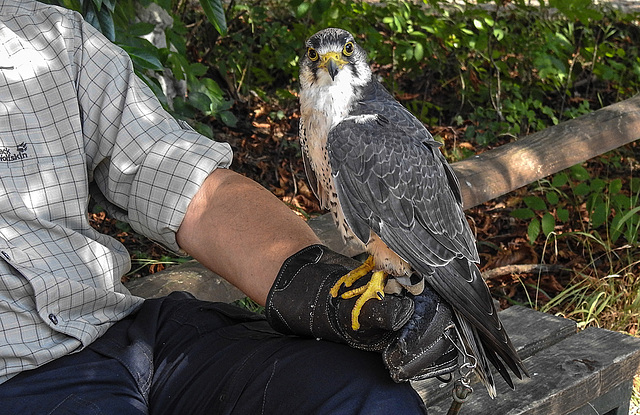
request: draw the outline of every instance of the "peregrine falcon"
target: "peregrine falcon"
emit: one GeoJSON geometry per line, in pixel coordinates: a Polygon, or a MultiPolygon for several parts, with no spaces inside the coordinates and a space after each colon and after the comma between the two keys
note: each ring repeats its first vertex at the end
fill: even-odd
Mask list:
{"type": "Polygon", "coordinates": [[[370,255],[363,265],[345,276],[333,287],[332,294],[336,298],[343,284],[347,288],[360,277],[373,270],[370,281],[358,289],[345,292],[342,298],[359,296],[352,314],[352,328],[357,331],[360,310],[366,301],[383,298],[388,276],[415,294],[420,294],[426,282],[454,309],[456,328],[465,355],[472,358],[475,371],[491,395],[496,395],[488,360],[495,366],[509,385],[514,386],[504,364],[519,378],[527,373],[499,319],[489,291],[476,265],[479,261],[475,240],[463,213],[458,180],[439,149],[440,144],[434,140],[424,125],[399,103],[392,96],[372,74],[365,52],[350,33],[342,29],[328,28],[307,39],[305,52],[300,61],[300,136],[304,163],[309,182],[322,206],[330,211],[344,238],[360,241],[370,255]]]}

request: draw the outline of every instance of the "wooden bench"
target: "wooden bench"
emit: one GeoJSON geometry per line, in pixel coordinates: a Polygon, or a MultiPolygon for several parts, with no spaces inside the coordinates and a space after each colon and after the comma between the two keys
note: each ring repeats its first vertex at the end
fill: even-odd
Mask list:
{"type": "MultiPolygon", "coordinates": [[[[474,392],[462,407],[461,414],[468,415],[559,415],[563,414],[580,415],[628,415],[633,385],[633,378],[640,367],[640,339],[604,329],[591,328],[578,332],[575,322],[519,306],[514,306],[500,312],[500,316],[514,344],[532,377],[515,382],[515,391],[511,390],[501,378],[496,378],[497,398],[492,400],[482,385],[473,384],[474,392]]],[[[432,414],[445,414],[452,402],[452,386],[433,379],[413,383],[432,414]]]]}
{"type": "MultiPolygon", "coordinates": [[[[482,385],[472,385],[475,391],[462,407],[461,414],[466,415],[557,415],[561,414],[582,415],[628,415],[634,375],[640,370],[640,339],[603,329],[591,328],[578,332],[575,322],[521,307],[515,306],[500,312],[501,318],[513,342],[531,374],[531,378],[520,381],[516,379],[516,391],[511,391],[501,378],[496,378],[498,397],[492,401],[482,385]]],[[[245,297],[242,292],[212,272],[193,261],[131,282],[126,286],[135,294],[147,298],[163,296],[177,290],[187,291],[204,300],[230,302],[245,297]]],[[[431,414],[445,414],[450,406],[452,385],[430,379],[412,384],[424,400],[431,414]]],[[[324,244],[351,257],[359,253],[358,247],[344,245],[329,217],[325,215],[309,222],[324,244]]]]}

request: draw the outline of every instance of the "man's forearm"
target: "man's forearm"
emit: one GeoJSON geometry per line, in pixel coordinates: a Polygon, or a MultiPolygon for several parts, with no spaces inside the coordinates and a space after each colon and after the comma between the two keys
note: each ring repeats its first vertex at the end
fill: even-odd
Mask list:
{"type": "Polygon", "coordinates": [[[225,169],[217,169],[206,180],[190,204],[176,237],[180,247],[204,265],[238,287],[249,296],[261,304],[265,303],[267,295],[282,264],[287,258],[305,247],[320,242],[312,230],[284,204],[260,185],[241,175],[225,169]]]}

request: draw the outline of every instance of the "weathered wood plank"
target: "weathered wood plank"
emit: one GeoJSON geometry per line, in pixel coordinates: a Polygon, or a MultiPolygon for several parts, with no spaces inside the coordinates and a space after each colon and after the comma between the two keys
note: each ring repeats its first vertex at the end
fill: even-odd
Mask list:
{"type": "Polygon", "coordinates": [[[540,312],[529,308],[518,306],[513,306],[504,310],[499,313],[502,322],[521,358],[525,359],[544,349],[549,347],[568,337],[577,333],[577,325],[575,321],[540,312]]]}
{"type": "MultiPolygon", "coordinates": [[[[577,327],[574,321],[539,312],[525,307],[515,306],[499,312],[500,317],[520,357],[525,359],[542,350],[551,346],[576,333],[577,327]]],[[[442,399],[448,399],[451,395],[451,386],[442,383],[436,379],[430,379],[411,383],[420,395],[428,406],[442,399]]],[[[484,393],[481,386],[473,385],[480,393],[484,393]]],[[[496,382],[504,382],[499,377],[496,382]]]]}
{"type": "Polygon", "coordinates": [[[630,398],[633,388],[633,380],[628,380],[606,393],[592,400],[586,405],[570,413],[570,415],[628,415],[630,406],[630,398]]]}
{"type": "MultiPolygon", "coordinates": [[[[497,383],[498,399],[491,400],[483,390],[477,388],[470,401],[463,406],[463,414],[468,415],[484,415],[489,414],[512,415],[531,415],[566,414],[579,409],[591,401],[630,380],[640,367],[640,339],[603,329],[589,328],[555,344],[526,359],[525,363],[531,374],[531,378],[516,382],[516,390],[512,392],[504,382],[497,383]]],[[[446,399],[429,406],[431,413],[446,413],[451,401],[446,399]]]]}
{"type": "Polygon", "coordinates": [[[461,185],[465,209],[475,206],[569,167],[634,141],[640,137],[640,94],[632,98],[606,107],[592,113],[561,123],[497,148],[452,164],[461,185]]]}

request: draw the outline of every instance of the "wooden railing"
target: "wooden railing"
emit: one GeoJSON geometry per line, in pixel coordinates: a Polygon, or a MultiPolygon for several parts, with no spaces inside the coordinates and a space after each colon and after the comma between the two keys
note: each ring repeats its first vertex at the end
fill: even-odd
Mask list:
{"type": "Polygon", "coordinates": [[[640,94],[632,98],[603,108],[594,112],[569,121],[564,122],[494,149],[452,164],[460,182],[465,209],[478,205],[557,172],[634,141],[640,138],[640,94]]]}

